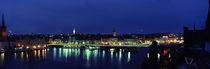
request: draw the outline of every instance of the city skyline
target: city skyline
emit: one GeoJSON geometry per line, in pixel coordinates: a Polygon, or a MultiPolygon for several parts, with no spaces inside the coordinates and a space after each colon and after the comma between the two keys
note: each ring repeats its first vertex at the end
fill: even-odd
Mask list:
{"type": "Polygon", "coordinates": [[[31,1],[27,1],[21,0],[23,1],[16,1],[12,2],[8,1],[1,1],[0,7],[1,9],[1,13],[5,12],[5,22],[8,27],[8,31],[13,31],[11,32],[20,34],[37,33],[45,33],[49,34],[64,33],[72,33],[73,28],[75,27],[79,33],[111,33],[114,26],[116,27],[117,33],[135,33],[139,34],[144,33],[159,33],[163,32],[172,33],[183,33],[183,27],[188,26],[192,29],[194,24],[196,24],[196,29],[201,29],[205,28],[205,22],[208,12],[208,6],[207,1],[186,0],[184,1],[170,1],[172,2],[167,1],[165,2],[159,1],[156,3],[150,2],[144,1],[146,0],[138,1],[136,0],[131,2],[126,0],[120,2],[114,1],[115,4],[110,3],[113,1],[102,2],[88,1],[87,2],[92,4],[90,5],[85,2],[69,1],[65,1],[61,2],[57,1],[53,1],[49,3],[46,1],[40,1],[38,0],[33,2],[31,1]],[[100,6],[104,4],[106,6],[100,6]]]}
{"type": "Polygon", "coordinates": [[[0,69],[210,69],[210,0],[0,0],[0,69]]]}
{"type": "MultiPolygon", "coordinates": [[[[139,34],[139,33],[117,33],[116,28],[114,25],[112,33],[102,33],[104,32],[100,33],[78,33],[75,27],[74,26],[72,32],[73,33],[69,32],[63,34],[74,34],[72,35],[81,34],[112,34],[115,38],[117,35],[117,34],[121,35],[122,34],[139,34]]],[[[5,30],[2,30],[9,33],[10,34],[16,34],[18,33],[13,33],[11,30],[7,31],[6,29],[5,20],[5,16],[3,15],[5,15],[3,12],[2,17],[2,22],[1,26],[5,28],[5,30]]],[[[41,33],[43,32],[35,33],[31,32],[27,34],[47,34],[45,33],[41,33]]],[[[143,31],[143,29],[140,33],[141,34],[145,34],[143,31]]],[[[160,33],[170,33],[168,32],[157,32],[160,33]]],[[[61,33],[53,33],[54,34],[59,34],[64,32],[59,32],[61,33]]],[[[157,34],[155,33],[146,33],[149,34],[157,34]]],[[[194,23],[194,25],[194,30],[196,27],[194,23]]],[[[20,32],[19,34],[21,34],[20,32]]],[[[23,34],[23,33],[22,32],[22,34],[23,34]]],[[[49,33],[48,32],[48,34],[49,34],[49,33]]],[[[6,34],[5,33],[5,35],[6,35],[6,34]]],[[[51,34],[52,34],[52,33],[51,33],[51,34]]]]}

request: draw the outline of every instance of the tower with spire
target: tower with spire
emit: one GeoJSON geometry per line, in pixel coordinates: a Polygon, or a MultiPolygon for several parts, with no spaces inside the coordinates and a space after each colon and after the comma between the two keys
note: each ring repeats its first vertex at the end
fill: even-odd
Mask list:
{"type": "Polygon", "coordinates": [[[114,26],[113,31],[113,36],[116,37],[117,36],[116,29],[114,26]]]}
{"type": "Polygon", "coordinates": [[[76,35],[76,31],[75,26],[73,30],[73,35],[76,35]]]}
{"type": "Polygon", "coordinates": [[[0,33],[1,33],[0,36],[0,40],[2,41],[6,41],[7,39],[6,26],[5,25],[4,14],[2,14],[2,24],[0,30],[1,28],[0,33]]]}

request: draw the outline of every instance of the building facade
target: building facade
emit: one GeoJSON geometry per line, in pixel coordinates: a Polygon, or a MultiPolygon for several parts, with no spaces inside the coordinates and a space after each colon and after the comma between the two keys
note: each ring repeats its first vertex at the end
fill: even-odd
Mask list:
{"type": "MultiPolygon", "coordinates": [[[[202,30],[196,30],[196,26],[194,24],[194,29],[193,30],[189,30],[188,27],[184,27],[184,40],[185,48],[200,48],[204,49],[209,45],[205,45],[207,44],[205,43],[210,41],[210,8],[209,6],[208,16],[207,17],[206,24],[206,28],[202,30]]],[[[209,3],[210,5],[210,2],[209,3]]]]}

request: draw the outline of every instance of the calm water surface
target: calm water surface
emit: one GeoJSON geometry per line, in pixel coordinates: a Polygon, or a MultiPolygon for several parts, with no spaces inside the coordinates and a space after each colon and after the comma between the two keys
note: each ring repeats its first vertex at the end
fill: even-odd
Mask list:
{"type": "Polygon", "coordinates": [[[104,50],[102,49],[96,49],[94,50],[82,48],[47,48],[49,49],[30,51],[32,52],[27,52],[13,53],[9,54],[1,53],[0,65],[1,66],[0,69],[51,69],[76,69],[120,69],[127,69],[131,66],[138,69],[141,67],[140,63],[144,60],[142,56],[144,56],[141,51],[135,52],[130,52],[125,49],[117,49],[119,50],[113,49],[104,50]]]}

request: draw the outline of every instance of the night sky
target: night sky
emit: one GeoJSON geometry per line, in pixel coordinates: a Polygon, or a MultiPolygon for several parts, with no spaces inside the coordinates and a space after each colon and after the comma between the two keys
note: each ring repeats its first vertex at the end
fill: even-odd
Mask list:
{"type": "Polygon", "coordinates": [[[208,12],[208,0],[0,0],[0,13],[5,13],[5,21],[8,29],[14,33],[22,34],[35,33],[46,33],[50,34],[61,33],[61,32],[66,33],[72,33],[73,27],[77,28],[77,33],[112,33],[113,26],[115,26],[118,34],[121,33],[153,33],[166,32],[173,33],[171,32],[178,33],[183,33],[183,27],[185,26],[192,27],[195,23],[199,29],[205,28],[205,22],[208,12]]]}

